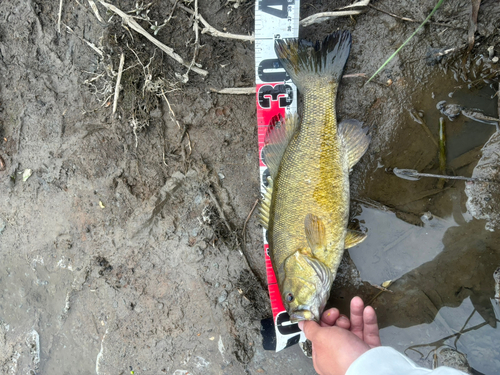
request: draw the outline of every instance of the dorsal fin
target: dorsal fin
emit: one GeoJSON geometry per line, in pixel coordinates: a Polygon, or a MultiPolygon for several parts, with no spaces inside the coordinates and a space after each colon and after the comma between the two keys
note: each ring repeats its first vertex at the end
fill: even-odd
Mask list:
{"type": "Polygon", "coordinates": [[[369,129],[367,127],[363,127],[363,124],[357,120],[353,119],[348,119],[341,122],[338,126],[338,133],[341,137],[346,151],[349,163],[349,169],[351,169],[359,160],[364,154],[368,148],[371,138],[367,133],[369,129]]]}
{"type": "Polygon", "coordinates": [[[267,230],[269,222],[270,214],[270,209],[272,196],[273,186],[273,182],[271,177],[267,177],[268,186],[264,188],[267,189],[266,190],[262,197],[260,201],[259,209],[259,213],[258,215],[260,224],[267,230]]]}
{"type": "Polygon", "coordinates": [[[276,178],[283,154],[291,139],[298,129],[299,121],[297,115],[292,115],[285,120],[281,115],[273,117],[270,124],[264,139],[265,146],[262,152],[264,162],[269,169],[270,174],[273,179],[276,178]]]}

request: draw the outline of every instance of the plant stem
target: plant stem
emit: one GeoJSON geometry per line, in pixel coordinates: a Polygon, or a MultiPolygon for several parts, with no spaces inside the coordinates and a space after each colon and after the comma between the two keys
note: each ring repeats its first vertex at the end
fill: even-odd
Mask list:
{"type": "Polygon", "coordinates": [[[387,59],[384,63],[370,78],[367,82],[367,83],[371,81],[398,53],[414,36],[429,20],[432,16],[442,4],[445,0],[439,0],[431,12],[427,17],[413,33],[392,55],[387,59]]]}

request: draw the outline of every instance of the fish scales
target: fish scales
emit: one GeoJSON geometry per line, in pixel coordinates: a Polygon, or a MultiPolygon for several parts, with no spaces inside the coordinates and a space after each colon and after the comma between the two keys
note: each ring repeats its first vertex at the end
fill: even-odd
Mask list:
{"type": "Polygon", "coordinates": [[[263,156],[270,172],[269,185],[260,207],[260,221],[268,231],[270,255],[283,301],[292,322],[300,320],[318,320],[326,304],[344,249],[363,241],[365,234],[347,229],[349,210],[349,171],[364,153],[368,147],[370,139],[365,128],[357,120],[347,120],[337,125],[335,104],[338,86],[350,49],[351,38],[349,32],[339,31],[330,35],[321,43],[312,44],[306,41],[293,39],[277,40],[275,46],[278,58],[304,97],[304,109],[301,123],[296,116],[275,122],[266,136],[263,156]]]}
{"type": "MultiPolygon", "coordinates": [[[[323,220],[327,230],[327,250],[317,257],[329,265],[334,274],[343,255],[344,240],[348,216],[349,194],[348,166],[337,131],[335,100],[337,83],[326,83],[319,81],[310,83],[310,91],[305,93],[303,117],[300,130],[292,140],[284,153],[278,176],[274,185],[270,222],[270,232],[269,241],[272,254],[273,266],[277,269],[282,268],[285,259],[299,249],[308,246],[304,229],[304,220],[307,213],[312,212],[323,220]]],[[[283,272],[278,272],[278,275],[284,277],[283,272]]]]}

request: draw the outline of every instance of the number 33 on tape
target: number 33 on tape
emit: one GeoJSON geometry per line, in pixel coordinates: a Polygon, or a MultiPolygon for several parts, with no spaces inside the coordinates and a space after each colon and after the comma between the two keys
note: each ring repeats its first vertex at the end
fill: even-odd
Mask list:
{"type": "MultiPolygon", "coordinates": [[[[280,115],[284,117],[289,116],[297,111],[297,89],[277,59],[274,49],[274,39],[298,37],[299,17],[299,0],[257,0],[255,8],[255,57],[256,79],[256,100],[260,166],[261,190],[264,192],[268,170],[262,158],[262,149],[264,145],[264,137],[273,117],[280,115]]],[[[264,250],[270,299],[273,315],[272,319],[261,320],[261,329],[264,349],[279,351],[301,341],[305,341],[305,337],[296,324],[291,323],[282,301],[274,271],[272,267],[266,235],[266,231],[264,229],[264,250]]]]}

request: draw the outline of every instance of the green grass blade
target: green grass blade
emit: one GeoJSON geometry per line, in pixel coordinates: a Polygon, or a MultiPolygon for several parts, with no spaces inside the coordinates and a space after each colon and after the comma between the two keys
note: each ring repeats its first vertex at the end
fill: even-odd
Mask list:
{"type": "Polygon", "coordinates": [[[442,4],[445,0],[439,0],[438,2],[430,13],[424,21],[419,26],[407,40],[391,55],[375,73],[371,76],[367,82],[367,83],[371,81],[398,53],[414,36],[429,20],[432,16],[442,4]]]}

